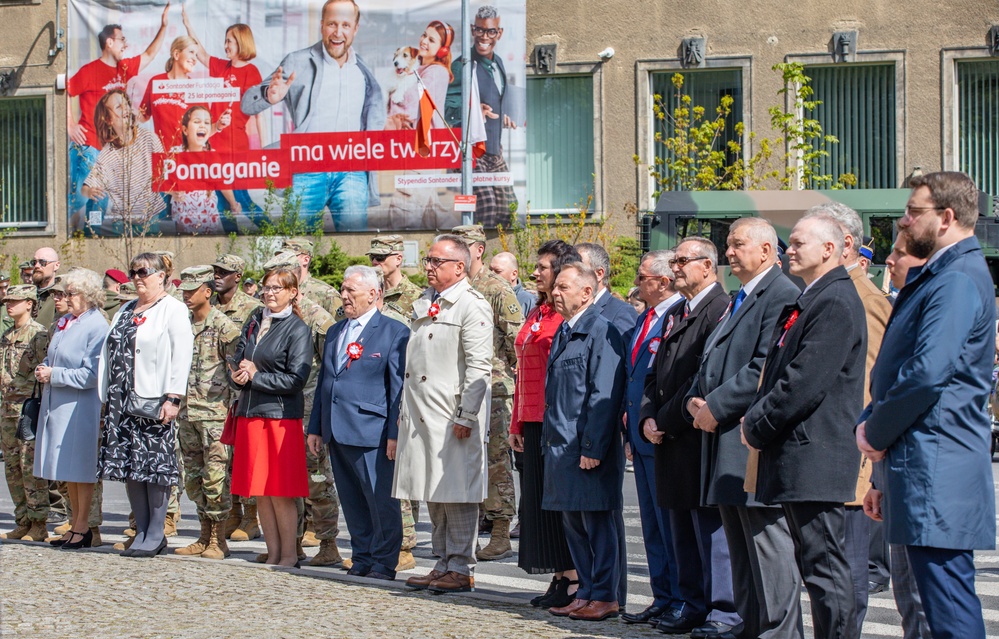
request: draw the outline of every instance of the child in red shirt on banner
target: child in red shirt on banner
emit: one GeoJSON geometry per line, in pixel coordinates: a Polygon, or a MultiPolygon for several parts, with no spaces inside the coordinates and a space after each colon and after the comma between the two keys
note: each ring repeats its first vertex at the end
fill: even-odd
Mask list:
{"type": "MultiPolygon", "coordinates": [[[[212,190],[177,192],[172,193],[172,217],[176,223],[178,232],[209,233],[221,231],[222,227],[216,192],[212,190]]],[[[206,106],[193,106],[186,111],[181,119],[181,129],[182,145],[172,148],[170,152],[199,152],[212,150],[209,140],[213,128],[211,113],[206,106]]],[[[230,189],[221,191],[234,213],[240,212],[241,208],[230,189]]]]}

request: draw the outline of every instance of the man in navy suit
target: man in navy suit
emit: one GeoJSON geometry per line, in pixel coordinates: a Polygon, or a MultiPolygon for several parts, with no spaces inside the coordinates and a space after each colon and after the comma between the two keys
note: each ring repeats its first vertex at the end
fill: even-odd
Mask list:
{"type": "Polygon", "coordinates": [[[635,280],[641,298],[648,308],[640,315],[630,337],[625,343],[627,348],[625,366],[627,382],[623,413],[626,441],[625,446],[626,456],[633,461],[646,555],[654,601],[643,612],[622,614],[622,620],[628,623],[648,623],[683,606],[678,594],[677,576],[668,515],[658,504],[655,482],[653,446],[640,437],[640,411],[647,375],[651,370],[661,338],[664,317],[672,307],[683,299],[681,294],[675,291],[673,283],[674,275],[668,263],[675,256],[672,250],[651,251],[642,257],[635,280]]]}
{"type": "Polygon", "coordinates": [[[617,329],[604,319],[591,301],[598,281],[593,271],[580,262],[565,264],[555,282],[552,296],[556,311],[565,319],[554,339],[548,363],[545,391],[546,408],[542,433],[545,479],[543,509],[562,512],[567,542],[581,583],[571,604],[548,610],[555,615],[597,622],[619,614],[617,595],[622,566],[618,550],[625,530],[618,525],[623,507],[624,457],[620,427],[620,408],[624,390],[624,343],[617,329]]]}
{"type": "Polygon", "coordinates": [[[328,330],[317,384],[320,397],[309,423],[308,446],[317,455],[324,443],[328,445],[335,480],[351,539],[353,565],[347,574],[386,580],[394,580],[402,540],[398,500],[391,497],[399,413],[409,331],[405,325],[381,314],[375,305],[380,293],[376,271],[369,266],[351,266],[346,269],[341,291],[345,318],[328,330]]]}
{"type": "Polygon", "coordinates": [[[974,549],[995,549],[995,502],[989,448],[990,426],[985,407],[989,395],[995,343],[995,311],[992,279],[974,230],[978,217],[978,191],[969,177],[957,172],[937,172],[916,179],[903,217],[897,222],[908,252],[916,258],[929,258],[924,267],[913,266],[894,306],[871,377],[871,402],[860,417],[855,439],[862,453],[883,466],[882,503],[865,503],[865,510],[882,514],[889,543],[904,545],[932,634],[936,638],[984,638],[985,632],[981,603],[975,592],[974,549]]]}
{"type": "MultiPolygon", "coordinates": [[[[610,258],[603,246],[595,243],[582,243],[575,246],[580,255],[583,264],[594,271],[598,283],[593,294],[593,304],[602,316],[618,329],[625,342],[629,340],[631,331],[635,326],[637,312],[629,303],[613,296],[609,288],[610,278],[610,258]]],[[[625,607],[627,598],[627,545],[623,534],[620,538],[619,557],[622,569],[618,586],[617,599],[623,611],[625,607]]],[[[617,513],[619,519],[617,525],[624,531],[623,510],[617,513]]]]}

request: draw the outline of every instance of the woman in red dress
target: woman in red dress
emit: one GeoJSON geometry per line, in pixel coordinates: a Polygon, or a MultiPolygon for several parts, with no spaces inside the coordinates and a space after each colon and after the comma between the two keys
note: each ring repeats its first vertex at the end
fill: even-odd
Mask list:
{"type": "Polygon", "coordinates": [[[538,249],[537,265],[532,276],[537,286],[539,303],[528,316],[515,342],[518,366],[512,414],[510,444],[514,451],[523,453],[520,517],[521,533],[518,560],[519,567],[532,574],[555,573],[547,592],[531,600],[532,605],[547,608],[564,606],[573,601],[578,582],[566,540],[560,512],[542,510],[544,478],[541,445],[541,434],[545,405],[545,384],[548,359],[554,336],[563,320],[553,308],[549,294],[562,265],[580,260],[580,256],[572,246],[560,240],[551,240],[538,249]]]}
{"type": "Polygon", "coordinates": [[[236,437],[233,449],[232,494],[257,498],[258,512],[266,543],[269,564],[299,567],[297,553],[297,513],[295,498],[309,495],[303,429],[304,401],[303,390],[310,372],[313,353],[310,328],[302,321],[297,304],[298,279],[291,271],[279,268],[267,272],[261,283],[261,296],[264,306],[253,313],[244,327],[230,366],[230,381],[238,389],[236,437]]]}

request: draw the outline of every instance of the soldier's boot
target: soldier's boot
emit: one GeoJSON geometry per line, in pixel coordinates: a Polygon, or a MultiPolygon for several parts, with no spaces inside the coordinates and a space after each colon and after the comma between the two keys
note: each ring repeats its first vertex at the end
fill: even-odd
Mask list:
{"type": "Polygon", "coordinates": [[[101,547],[103,544],[99,527],[90,527],[90,531],[92,534],[92,538],[91,547],[95,548],[97,547],[101,547]]]}
{"type": "Polygon", "coordinates": [[[301,538],[296,539],[296,550],[297,558],[301,561],[307,559],[307,556],[302,546],[301,538]]]}
{"type": "Polygon", "coordinates": [[[181,516],[177,513],[172,515],[168,513],[164,522],[164,537],[170,537],[177,536],[178,533],[177,528],[177,522],[181,516]]]}
{"type": "Polygon", "coordinates": [[[119,542],[114,544],[113,547],[114,550],[121,551],[129,549],[133,544],[135,540],[135,536],[129,538],[124,542],[119,542]]]}
{"type": "Polygon", "coordinates": [[[26,521],[23,523],[19,523],[15,529],[6,533],[0,534],[0,539],[20,540],[32,529],[30,523],[26,521]]]}
{"type": "Polygon", "coordinates": [[[67,522],[61,525],[54,528],[53,533],[53,537],[61,537],[67,533],[71,529],[72,525],[71,522],[67,522]]]}
{"type": "Polygon", "coordinates": [[[338,551],[335,539],[333,540],[321,540],[320,550],[317,554],[308,564],[310,566],[335,566],[344,562],[338,551]]]}
{"type": "Polygon", "coordinates": [[[411,551],[403,550],[399,552],[398,564],[395,571],[401,571],[410,570],[416,567],[416,561],[411,551]]]}
{"type": "Polygon", "coordinates": [[[315,536],[315,532],[310,528],[306,530],[302,538],[302,547],[316,547],[321,545],[321,541],[315,536]]]}
{"type": "Polygon", "coordinates": [[[345,571],[349,571],[353,567],[353,563],[351,558],[344,558],[340,565],[340,569],[345,571]]]}
{"type": "Polygon", "coordinates": [[[230,555],[228,548],[225,543],[224,530],[224,522],[209,522],[209,531],[210,533],[207,547],[201,554],[202,557],[208,559],[221,560],[230,555]]]}
{"type": "Polygon", "coordinates": [[[502,559],[510,557],[513,553],[510,540],[510,520],[502,519],[493,520],[492,531],[490,541],[488,545],[476,554],[476,558],[481,561],[489,561],[502,559]]]}
{"type": "Polygon", "coordinates": [[[260,531],[257,519],[257,505],[246,504],[244,508],[243,516],[239,525],[232,533],[229,537],[232,541],[248,541],[260,537],[260,531]]]}
{"type": "Polygon", "coordinates": [[[269,556],[269,554],[265,552],[266,553],[261,553],[256,556],[254,560],[257,563],[266,563],[269,556]]]}
{"type": "Polygon", "coordinates": [[[33,520],[30,523],[30,527],[27,533],[19,539],[26,541],[43,541],[48,538],[48,533],[45,519],[39,521],[33,520]]]}
{"type": "Polygon", "coordinates": [[[178,548],[174,551],[177,555],[192,556],[200,555],[205,551],[209,544],[209,540],[212,522],[203,517],[200,521],[201,526],[199,538],[194,542],[186,547],[178,548]]]}
{"type": "Polygon", "coordinates": [[[225,538],[231,538],[232,533],[238,528],[242,520],[243,514],[242,505],[237,498],[233,498],[233,503],[229,513],[229,516],[224,526],[225,538]]]}
{"type": "Polygon", "coordinates": [[[131,512],[129,514],[129,526],[123,532],[124,535],[128,537],[134,537],[136,534],[137,527],[133,511],[131,512]]]}

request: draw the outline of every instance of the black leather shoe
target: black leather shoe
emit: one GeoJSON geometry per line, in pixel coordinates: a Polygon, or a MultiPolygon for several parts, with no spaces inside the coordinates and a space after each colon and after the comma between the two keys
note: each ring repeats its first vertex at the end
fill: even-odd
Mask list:
{"type": "Polygon", "coordinates": [[[389,581],[394,581],[396,577],[374,571],[369,571],[365,576],[368,578],[389,581]]]}
{"type": "Polygon", "coordinates": [[[876,594],[884,592],[888,589],[888,584],[871,581],[869,583],[869,594],[876,594]]]}
{"type": "Polygon", "coordinates": [[[362,577],[368,575],[371,570],[366,568],[355,565],[357,564],[351,566],[351,568],[347,572],[348,575],[362,577]]]}
{"type": "Polygon", "coordinates": [[[641,612],[637,613],[624,613],[620,615],[621,619],[627,624],[648,623],[650,619],[661,616],[668,610],[668,606],[657,606],[653,604],[641,612]]]}
{"type": "Polygon", "coordinates": [[[530,604],[535,607],[539,607],[542,601],[553,596],[559,586],[560,578],[558,577],[553,577],[551,582],[546,592],[531,599],[530,604]]]}
{"type": "Polygon", "coordinates": [[[709,621],[690,632],[691,639],[736,639],[741,632],[743,626],[733,626],[717,621],[709,621]]]}
{"type": "Polygon", "coordinates": [[[681,615],[682,608],[672,607],[668,607],[661,615],[650,618],[647,622],[654,628],[658,627],[659,623],[665,620],[674,620],[680,617],[681,615]]]}
{"type": "Polygon", "coordinates": [[[681,614],[674,618],[668,618],[661,621],[657,624],[657,629],[664,634],[686,634],[704,624],[706,620],[706,616],[702,615],[692,616],[681,614]]]}

